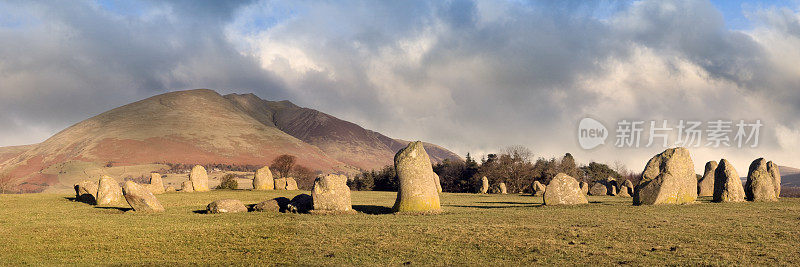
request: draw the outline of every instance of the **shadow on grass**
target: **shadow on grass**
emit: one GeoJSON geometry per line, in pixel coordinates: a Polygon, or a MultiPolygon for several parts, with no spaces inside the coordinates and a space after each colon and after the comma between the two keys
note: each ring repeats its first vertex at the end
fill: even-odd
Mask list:
{"type": "Polygon", "coordinates": [[[493,209],[512,208],[533,207],[540,207],[544,206],[544,204],[524,203],[521,204],[528,204],[526,205],[511,205],[505,206],[491,205],[487,206],[467,205],[445,205],[443,206],[456,207],[468,208],[489,209],[493,209]]]}
{"type": "Polygon", "coordinates": [[[474,203],[489,204],[500,204],[519,205],[528,205],[535,204],[539,204],[541,203],[529,202],[500,202],[502,201],[494,202],[489,202],[483,201],[485,202],[476,202],[474,203]]]}
{"type": "Polygon", "coordinates": [[[205,209],[201,210],[194,210],[193,213],[198,214],[208,214],[208,211],[205,209]]]}
{"type": "Polygon", "coordinates": [[[132,210],[132,208],[114,207],[107,207],[99,206],[94,208],[101,209],[118,210],[124,212],[126,212],[132,210]]]}
{"type": "Polygon", "coordinates": [[[371,215],[392,214],[393,212],[392,208],[387,207],[383,206],[371,205],[353,205],[353,209],[359,212],[371,215]]]}

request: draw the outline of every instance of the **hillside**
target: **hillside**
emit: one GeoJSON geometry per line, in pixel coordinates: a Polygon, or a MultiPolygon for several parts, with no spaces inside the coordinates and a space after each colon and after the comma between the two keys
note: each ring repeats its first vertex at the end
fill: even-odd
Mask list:
{"type": "Polygon", "coordinates": [[[782,186],[793,187],[800,187],[800,169],[796,168],[789,167],[783,166],[779,166],[780,173],[782,178],[781,183],[782,186]]]}
{"type": "MultiPolygon", "coordinates": [[[[387,147],[375,147],[369,138],[364,139],[363,132],[370,132],[356,125],[312,109],[300,108],[287,101],[276,102],[266,101],[252,95],[230,95],[224,97],[211,90],[199,89],[162,94],[111,110],[76,124],[58,133],[40,144],[0,149],[0,172],[7,173],[16,178],[21,190],[28,192],[36,192],[55,186],[62,189],[70,188],[79,175],[65,180],[62,169],[81,173],[73,166],[100,166],[110,163],[116,166],[128,166],[157,163],[265,165],[281,154],[297,155],[298,164],[323,172],[353,172],[357,169],[371,169],[390,163],[395,152],[387,147]],[[336,123],[319,124],[319,117],[336,123]],[[87,165],[80,162],[96,163],[87,165]],[[54,171],[53,166],[60,166],[54,171]]],[[[459,157],[447,151],[452,158],[459,157]]],[[[439,153],[439,148],[432,148],[439,153]]]]}

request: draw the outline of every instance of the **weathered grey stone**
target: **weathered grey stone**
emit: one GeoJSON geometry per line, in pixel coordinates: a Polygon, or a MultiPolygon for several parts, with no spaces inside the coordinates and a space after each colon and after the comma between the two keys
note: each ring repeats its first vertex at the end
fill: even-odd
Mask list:
{"type": "Polygon", "coordinates": [[[253,210],[259,212],[284,212],[288,209],[288,205],[292,202],[288,198],[282,197],[272,199],[268,200],[258,203],[253,206],[253,210]]]}
{"type": "Polygon", "coordinates": [[[591,187],[589,190],[589,194],[595,196],[604,196],[608,194],[608,188],[601,182],[595,182],[591,187]]]}
{"type": "Polygon", "coordinates": [[[182,181],[181,192],[194,192],[193,182],[191,181],[184,181],[183,183],[182,181]]]}
{"type": "Polygon", "coordinates": [[[162,194],[166,191],[165,190],[161,174],[157,173],[151,173],[150,184],[146,187],[154,194],[162,194]]]}
{"type": "Polygon", "coordinates": [[[546,191],[546,187],[541,183],[538,181],[534,181],[533,185],[534,195],[535,196],[542,196],[544,195],[546,191]]]}
{"type": "Polygon", "coordinates": [[[625,180],[625,183],[624,181],[623,186],[627,187],[627,192],[628,196],[632,196],[633,195],[634,187],[633,183],[629,180],[625,180]]]}
{"type": "Polygon", "coordinates": [[[203,192],[210,191],[208,183],[208,174],[205,168],[201,165],[197,165],[192,168],[189,179],[192,181],[193,191],[198,192],[203,192]]]}
{"type": "Polygon", "coordinates": [[[563,173],[559,173],[550,181],[545,190],[543,199],[545,205],[564,205],[587,204],[588,202],[587,198],[581,191],[579,182],[574,178],[563,173]]]}
{"type": "Polygon", "coordinates": [[[508,194],[506,184],[503,182],[502,181],[499,185],[499,188],[500,194],[508,194]]]}
{"type": "Polygon", "coordinates": [[[677,204],[693,203],[697,197],[697,180],[694,170],[694,166],[688,150],[682,147],[668,149],[650,159],[645,168],[642,174],[642,179],[636,187],[634,191],[634,205],[677,204]]]}
{"type": "Polygon", "coordinates": [[[616,196],[621,197],[631,197],[631,195],[629,193],[629,188],[623,184],[618,191],[618,192],[616,195],[616,196]]]}
{"type": "Polygon", "coordinates": [[[434,182],[436,186],[438,194],[443,192],[440,180],[440,177],[434,171],[434,182]]]}
{"type": "Polygon", "coordinates": [[[715,176],[716,168],[718,167],[718,163],[715,161],[710,161],[706,163],[704,173],[702,177],[698,180],[698,184],[697,188],[698,196],[713,196],[714,192],[714,185],[716,180],[714,174],[715,176]]]}
{"type": "Polygon", "coordinates": [[[307,213],[313,209],[313,197],[307,194],[301,194],[294,197],[291,201],[289,205],[287,205],[287,211],[295,213],[307,213]]]}
{"type": "Polygon", "coordinates": [[[421,142],[417,141],[408,144],[408,146],[397,153],[394,159],[395,167],[399,182],[399,188],[396,201],[392,209],[396,212],[437,212],[441,211],[439,196],[435,182],[434,173],[431,164],[430,159],[421,142]]]}
{"type": "Polygon", "coordinates": [[[253,181],[253,190],[274,190],[275,187],[273,175],[268,166],[258,169],[255,173],[253,181]]]}
{"type": "Polygon", "coordinates": [[[780,198],[781,186],[781,176],[780,171],[778,166],[771,161],[770,161],[768,162],[767,163],[767,169],[770,173],[773,179],[773,185],[775,188],[775,192],[776,198],[780,198]]]}
{"type": "Polygon", "coordinates": [[[286,178],[286,190],[298,190],[298,186],[296,181],[294,178],[290,177],[286,178]]]}
{"type": "Polygon", "coordinates": [[[581,181],[580,184],[581,192],[585,195],[587,195],[589,192],[589,187],[587,182],[581,181]]]}
{"type": "Polygon", "coordinates": [[[274,181],[274,186],[275,190],[286,190],[287,183],[287,179],[285,178],[275,178],[274,181]]]}
{"type": "Polygon", "coordinates": [[[132,181],[126,181],[123,186],[123,195],[128,203],[133,209],[134,211],[155,212],[161,212],[165,210],[158,200],[156,198],[147,188],[136,183],[132,181]]]}
{"type": "Polygon", "coordinates": [[[220,200],[217,200],[207,205],[207,213],[213,214],[224,213],[228,213],[247,212],[248,210],[246,206],[240,201],[235,199],[224,199],[220,200]]]}
{"type": "Polygon", "coordinates": [[[74,189],[76,193],[76,201],[77,201],[93,205],[97,204],[97,197],[96,195],[98,191],[98,184],[95,182],[87,180],[82,180],[74,185],[74,189]]]}
{"type": "Polygon", "coordinates": [[[744,187],[746,199],[750,201],[762,201],[764,202],[777,201],[777,197],[775,194],[775,187],[773,184],[774,179],[771,172],[768,170],[767,161],[762,158],[754,160],[750,165],[746,183],[744,187]]]}
{"type": "Polygon", "coordinates": [[[487,194],[489,189],[489,187],[488,178],[485,176],[483,176],[481,180],[482,182],[480,190],[481,195],[482,194],[487,194]]]}
{"type": "Polygon", "coordinates": [[[745,192],[738,174],[734,167],[725,159],[721,159],[719,163],[715,168],[715,173],[713,176],[715,180],[714,186],[713,201],[716,202],[741,202],[745,201],[745,192]]]}
{"type": "Polygon", "coordinates": [[[347,185],[347,177],[343,175],[330,174],[323,177],[317,177],[312,188],[313,212],[353,212],[351,201],[351,194],[350,189],[347,185]]]}
{"type": "Polygon", "coordinates": [[[110,177],[103,175],[98,183],[97,200],[97,205],[106,205],[118,203],[121,203],[123,198],[122,190],[117,181],[110,177]]]}

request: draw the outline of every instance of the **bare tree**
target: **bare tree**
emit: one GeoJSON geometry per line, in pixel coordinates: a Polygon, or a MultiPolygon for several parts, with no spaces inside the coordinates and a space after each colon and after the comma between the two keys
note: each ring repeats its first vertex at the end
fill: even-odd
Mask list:
{"type": "Polygon", "coordinates": [[[295,164],[296,158],[295,156],[289,155],[284,154],[279,156],[273,160],[271,166],[270,164],[270,169],[278,173],[279,177],[284,178],[288,176],[292,170],[295,164]]]}
{"type": "Polygon", "coordinates": [[[11,191],[11,190],[14,185],[14,179],[10,175],[3,173],[4,174],[0,174],[0,194],[4,194],[7,192],[11,191]]]}
{"type": "Polygon", "coordinates": [[[625,164],[618,160],[613,162],[613,170],[615,171],[623,177],[629,176],[630,172],[625,165],[625,164]]]}
{"type": "Polygon", "coordinates": [[[526,162],[530,162],[533,157],[533,152],[525,146],[519,145],[513,145],[507,147],[503,149],[503,154],[509,155],[514,161],[526,162]]]}

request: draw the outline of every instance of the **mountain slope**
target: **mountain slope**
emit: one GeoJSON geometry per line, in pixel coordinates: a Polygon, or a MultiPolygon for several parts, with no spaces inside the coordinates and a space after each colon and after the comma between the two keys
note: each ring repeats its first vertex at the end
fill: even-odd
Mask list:
{"type": "Polygon", "coordinates": [[[790,187],[800,187],[800,169],[784,166],[779,166],[780,171],[782,180],[780,185],[790,187]]]}
{"type": "MultiPolygon", "coordinates": [[[[357,168],[367,170],[391,164],[395,152],[404,146],[404,141],[399,141],[312,109],[299,107],[287,101],[265,101],[251,94],[222,96],[212,90],[200,89],[167,93],[116,108],[71,126],[39,144],[24,146],[0,148],[0,172],[14,176],[22,191],[35,192],[56,186],[67,190],[81,175],[81,166],[102,166],[109,162],[116,166],[128,166],[158,163],[257,165],[266,165],[282,153],[297,156],[298,164],[324,172],[352,172],[357,168]],[[65,178],[67,170],[76,175],[65,178]]],[[[425,144],[435,162],[445,157],[458,158],[455,154],[432,144],[425,144]]]]}
{"type": "MultiPolygon", "coordinates": [[[[334,159],[362,169],[377,169],[393,163],[394,154],[407,145],[408,141],[393,139],[376,132],[365,129],[355,124],[313,109],[299,107],[287,101],[276,102],[263,100],[252,94],[231,94],[225,96],[254,118],[258,118],[262,123],[275,125],[282,131],[319,148],[334,159]]],[[[439,162],[447,158],[452,159],[461,159],[458,155],[433,144],[425,143],[424,145],[433,162],[439,162]]]]}

